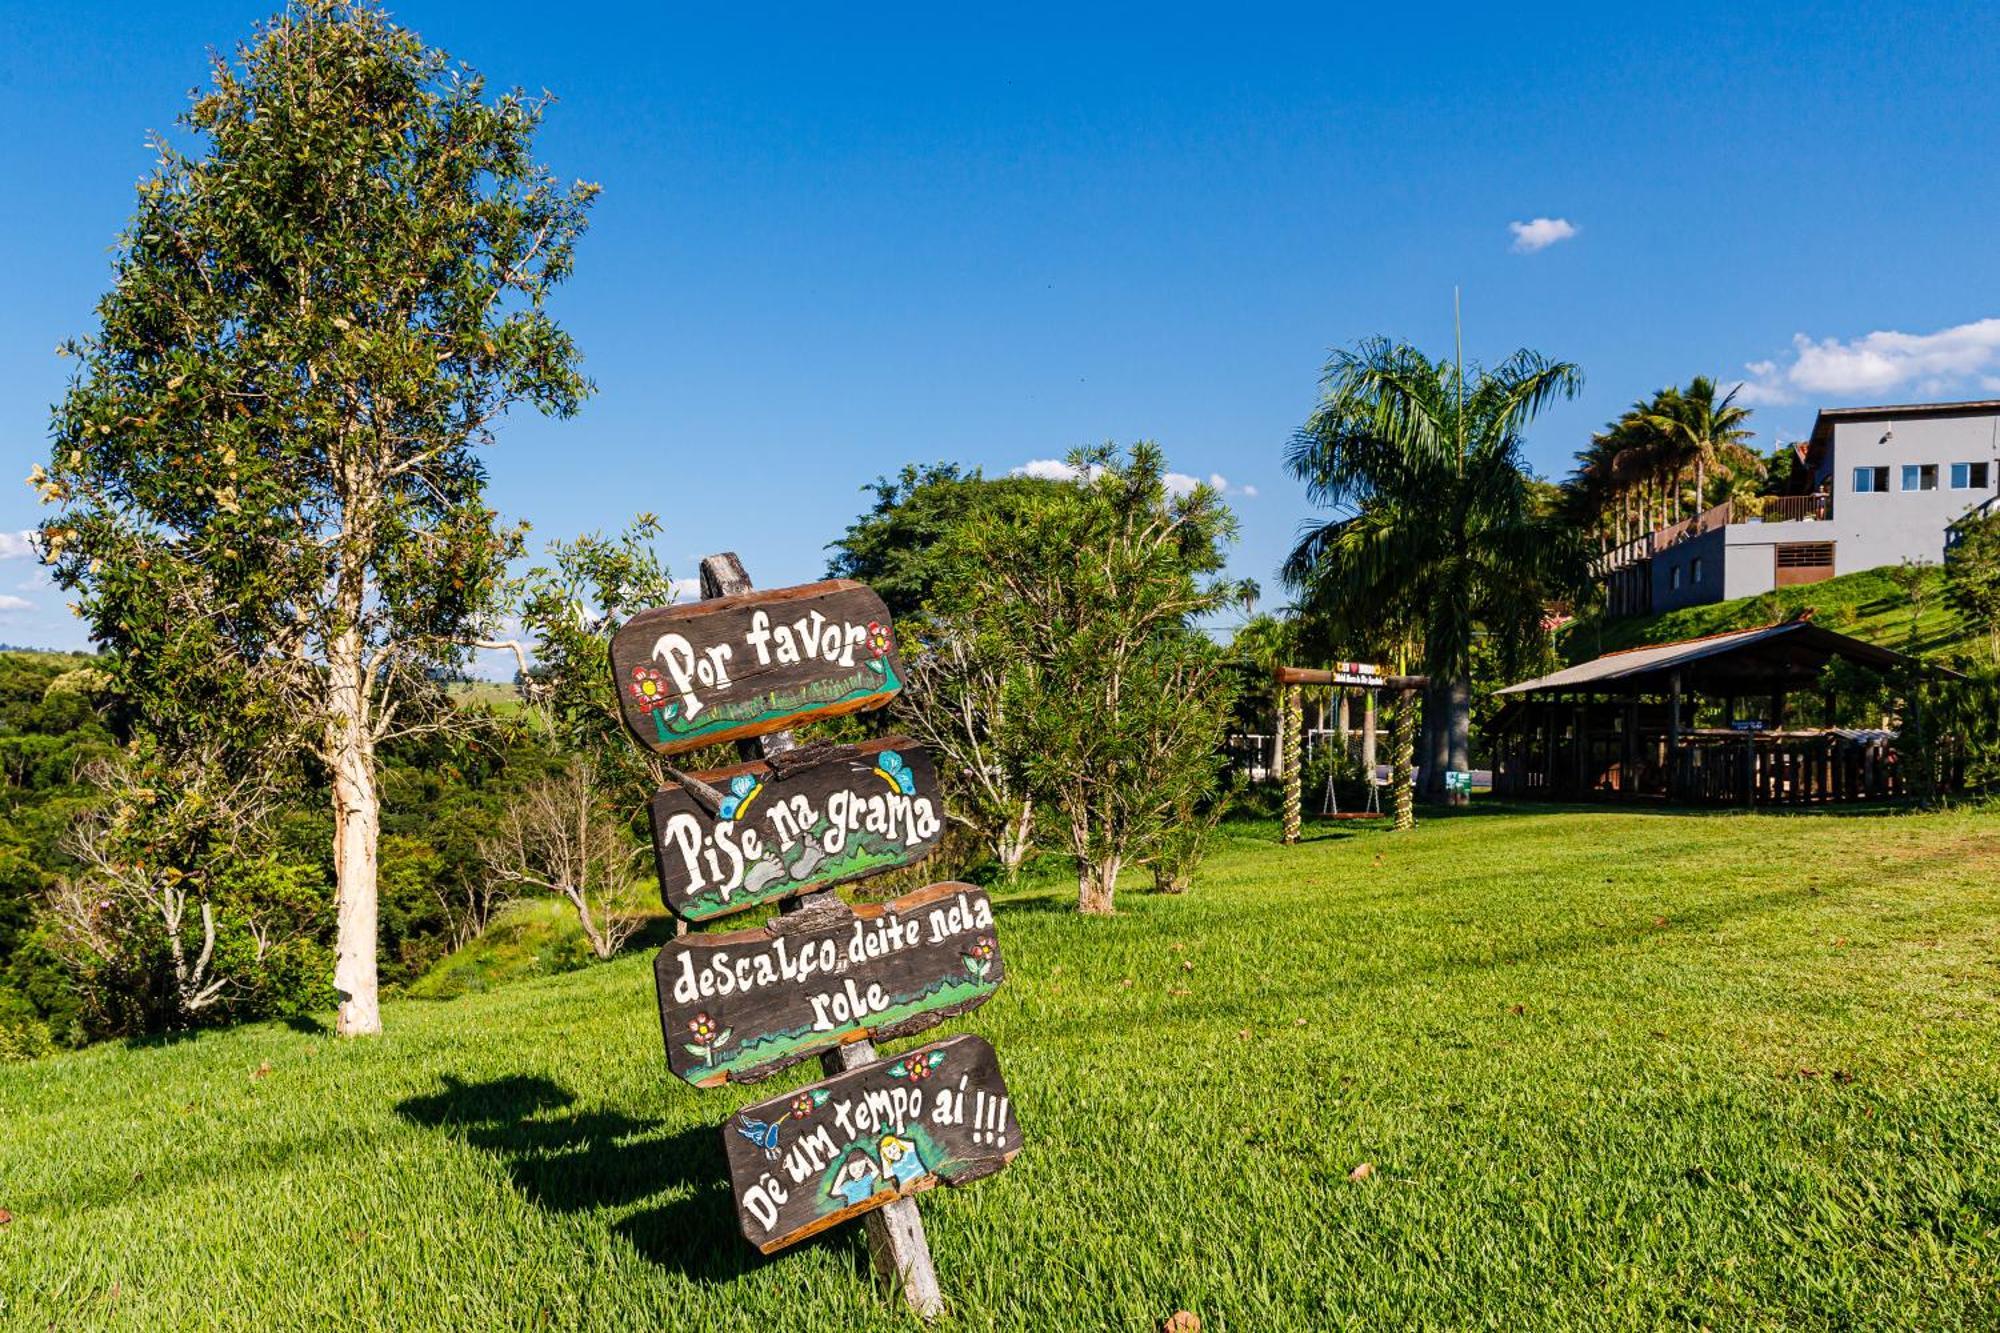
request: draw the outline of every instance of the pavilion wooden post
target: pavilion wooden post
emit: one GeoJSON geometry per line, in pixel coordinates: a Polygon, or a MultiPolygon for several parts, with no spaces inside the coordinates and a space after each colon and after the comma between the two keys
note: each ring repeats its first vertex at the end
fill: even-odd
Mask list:
{"type": "MultiPolygon", "coordinates": [[[[862,1216],[873,1271],[886,1290],[899,1288],[912,1311],[926,1321],[944,1313],[944,1303],[916,1198],[907,1196],[862,1216]]],[[[739,558],[733,552],[705,557],[700,566],[701,591],[705,600],[752,591],[752,584],[739,558]]],[[[872,1041],[863,1038],[841,1045],[819,1057],[823,1070],[829,1077],[876,1061],[877,1057],[872,1041]]],[[[767,758],[796,748],[791,732],[785,730],[738,742],[737,749],[744,758],[767,758]]],[[[823,911],[840,900],[832,888],[794,898],[781,909],[785,913],[823,911]]]]}
{"type": "Polygon", "coordinates": [[[1669,714],[1667,772],[1667,794],[1670,801],[1680,797],[1685,784],[1683,780],[1681,746],[1682,714],[1682,680],[1680,672],[1674,671],[1669,677],[1669,714]]]}
{"type": "Polygon", "coordinates": [[[1302,797],[1299,749],[1302,707],[1302,689],[1297,683],[1282,686],[1280,735],[1282,775],[1284,785],[1281,841],[1285,844],[1296,844],[1300,838],[1302,797]]]}

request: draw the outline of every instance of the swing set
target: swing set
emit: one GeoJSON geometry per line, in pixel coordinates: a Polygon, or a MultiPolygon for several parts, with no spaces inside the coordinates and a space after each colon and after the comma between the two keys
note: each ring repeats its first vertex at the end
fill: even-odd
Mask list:
{"type": "Polygon", "coordinates": [[[1414,694],[1428,685],[1428,677],[1386,674],[1378,664],[1339,661],[1331,670],[1278,666],[1273,674],[1281,695],[1277,764],[1284,783],[1283,844],[1297,843],[1302,820],[1302,758],[1303,688],[1329,686],[1337,703],[1335,733],[1345,749],[1354,730],[1349,727],[1349,692],[1358,692],[1362,701],[1361,754],[1368,794],[1364,810],[1341,812],[1335,792],[1335,775],[1330,772],[1322,799],[1321,816],[1335,818],[1383,818],[1380,793],[1383,783],[1377,778],[1378,701],[1384,691],[1394,691],[1396,704],[1391,746],[1391,782],[1409,782],[1409,764],[1413,742],[1414,694]]]}

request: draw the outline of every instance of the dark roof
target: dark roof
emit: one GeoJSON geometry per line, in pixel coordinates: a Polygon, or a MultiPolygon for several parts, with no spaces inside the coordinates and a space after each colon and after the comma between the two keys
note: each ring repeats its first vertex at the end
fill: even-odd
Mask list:
{"type": "Polygon", "coordinates": [[[2000,413],[2000,399],[1935,403],[1829,408],[1819,410],[1809,439],[1813,447],[1822,448],[1831,441],[1831,427],[1838,421],[1907,419],[1916,417],[1970,415],[2000,413]]]}
{"type": "Polygon", "coordinates": [[[1880,672],[1906,663],[1939,675],[1952,674],[1894,651],[1826,629],[1803,619],[1780,624],[1631,649],[1615,653],[1495,691],[1504,696],[1583,690],[1641,694],[1667,692],[1673,673],[1680,673],[1684,693],[1750,694],[1768,690],[1813,687],[1827,663],[1839,658],[1880,672]]]}

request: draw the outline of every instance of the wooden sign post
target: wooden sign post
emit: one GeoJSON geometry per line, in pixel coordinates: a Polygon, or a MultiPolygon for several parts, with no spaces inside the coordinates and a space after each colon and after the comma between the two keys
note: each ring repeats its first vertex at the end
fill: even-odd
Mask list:
{"type": "Polygon", "coordinates": [[[978,1179],[1001,1169],[1019,1151],[1022,1134],[990,1044],[962,1035],[889,1059],[878,1058],[873,1039],[909,1035],[983,1004],[1005,978],[990,899],[976,886],[941,882],[889,902],[849,907],[834,886],[921,862],[941,839],[944,814],[935,768],[921,748],[900,737],[858,745],[794,746],[791,724],[884,706],[902,686],[903,671],[888,610],[868,587],[841,579],[758,594],[733,553],[702,561],[703,602],[639,613],[615,634],[609,655],[624,721],[641,743],[664,755],[735,739],[746,763],[680,778],[650,802],[662,901],[686,923],[779,902],[779,916],[755,930],[682,934],[660,950],[654,970],[669,1068],[697,1088],[757,1080],[818,1054],[826,1079],[743,1109],[721,1131],[745,1239],[767,1254],[857,1215],[864,1219],[873,1268],[924,1319],[943,1313],[943,1302],[914,1195],[928,1188],[978,1179]]]}

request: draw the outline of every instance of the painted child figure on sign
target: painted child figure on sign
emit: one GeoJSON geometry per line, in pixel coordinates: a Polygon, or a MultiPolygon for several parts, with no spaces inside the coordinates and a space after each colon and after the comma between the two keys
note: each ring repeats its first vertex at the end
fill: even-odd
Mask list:
{"type": "Polygon", "coordinates": [[[914,1140],[885,1133],[878,1144],[882,1170],[900,1188],[922,1178],[928,1172],[914,1140]]]}
{"type": "Polygon", "coordinates": [[[865,1203],[877,1192],[881,1184],[880,1173],[876,1165],[863,1150],[854,1153],[835,1170],[828,1187],[828,1193],[848,1206],[865,1203]]]}

